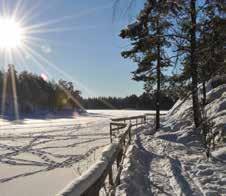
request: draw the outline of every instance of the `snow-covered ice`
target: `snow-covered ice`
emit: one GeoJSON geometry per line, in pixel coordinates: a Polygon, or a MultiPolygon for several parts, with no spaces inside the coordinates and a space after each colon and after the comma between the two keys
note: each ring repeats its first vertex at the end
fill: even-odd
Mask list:
{"type": "Polygon", "coordinates": [[[109,123],[111,118],[129,116],[140,115],[146,113],[150,113],[151,111],[114,110],[113,110],[88,110],[87,114],[79,116],[74,116],[70,118],[62,117],[47,119],[24,119],[22,123],[16,124],[10,121],[0,120],[0,195],[3,196],[45,196],[54,195],[64,188],[70,182],[87,170],[97,159],[106,145],[110,143],[109,134],[109,123]]]}

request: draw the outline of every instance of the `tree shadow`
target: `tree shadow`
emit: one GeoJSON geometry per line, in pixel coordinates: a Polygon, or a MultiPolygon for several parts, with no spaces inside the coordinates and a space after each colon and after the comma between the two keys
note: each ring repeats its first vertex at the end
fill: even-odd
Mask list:
{"type": "MultiPolygon", "coordinates": [[[[171,195],[165,191],[163,187],[161,187],[153,182],[150,178],[149,175],[150,171],[150,167],[152,163],[152,162],[155,158],[162,157],[161,155],[158,155],[145,149],[145,148],[142,143],[139,134],[137,134],[137,138],[135,142],[135,146],[136,144],[140,152],[137,153],[136,160],[137,161],[141,163],[143,167],[141,168],[144,168],[140,171],[146,180],[144,178],[145,187],[150,187],[152,186],[158,189],[158,193],[160,194],[171,195]]],[[[145,193],[147,193],[147,195],[154,195],[154,194],[150,188],[149,190],[145,190],[145,193]]],[[[160,175],[158,172],[154,171],[151,171],[157,173],[160,175]]],[[[165,175],[164,177],[166,177],[165,175]]]]}

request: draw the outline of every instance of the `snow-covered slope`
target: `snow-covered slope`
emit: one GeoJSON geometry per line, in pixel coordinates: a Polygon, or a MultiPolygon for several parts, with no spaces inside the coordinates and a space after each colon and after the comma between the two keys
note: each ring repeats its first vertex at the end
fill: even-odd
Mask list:
{"type": "Polygon", "coordinates": [[[181,143],[173,142],[165,139],[161,139],[154,136],[146,135],[144,131],[136,135],[134,143],[129,149],[127,153],[126,158],[124,161],[124,169],[122,170],[121,183],[117,188],[116,195],[119,196],[148,196],[153,195],[157,196],[161,195],[180,196],[184,195],[189,196],[221,196],[226,195],[226,163],[215,159],[207,160],[202,150],[194,146],[188,147],[181,143]]]}
{"type": "MultiPolygon", "coordinates": [[[[178,100],[176,104],[173,107],[168,113],[165,118],[166,119],[162,124],[162,132],[158,133],[161,138],[161,134],[167,137],[164,132],[169,130],[173,140],[185,143],[194,142],[196,135],[202,130],[194,130],[192,106],[192,102],[191,95],[183,99],[178,100]]],[[[205,107],[207,118],[213,125],[212,132],[215,136],[216,143],[220,144],[226,134],[226,75],[221,77],[216,77],[207,83],[207,104],[205,107]]],[[[200,100],[202,96],[201,92],[201,88],[199,88],[199,94],[200,100]]]]}
{"type": "MultiPolygon", "coordinates": [[[[221,77],[217,77],[208,82],[207,87],[207,103],[206,110],[208,121],[213,122],[213,126],[212,133],[216,133],[214,138],[217,143],[217,148],[213,150],[211,158],[207,159],[204,147],[200,141],[200,129],[194,129],[192,107],[191,95],[184,99],[178,100],[174,106],[162,120],[161,125],[161,130],[153,135],[150,135],[153,126],[148,126],[142,131],[136,133],[134,143],[128,150],[124,164],[124,168],[122,172],[121,184],[116,190],[117,195],[128,195],[132,196],[147,195],[194,195],[219,196],[226,195],[226,146],[223,140],[226,134],[226,76],[221,77]]],[[[199,94],[201,98],[201,88],[199,88],[199,94]]]]}

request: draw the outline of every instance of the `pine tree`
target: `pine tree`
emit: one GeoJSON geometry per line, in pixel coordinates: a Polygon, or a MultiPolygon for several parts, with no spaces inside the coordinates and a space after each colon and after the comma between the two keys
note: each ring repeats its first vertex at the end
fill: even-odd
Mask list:
{"type": "Polygon", "coordinates": [[[193,0],[178,0],[179,11],[175,14],[175,30],[173,32],[172,41],[176,44],[178,56],[180,57],[180,61],[183,68],[180,79],[185,81],[192,93],[194,122],[196,127],[199,127],[202,120],[201,116],[200,105],[198,97],[198,84],[199,82],[203,83],[203,105],[206,101],[205,83],[215,74],[217,74],[217,70],[224,64],[223,53],[225,53],[225,42],[223,45],[223,40],[225,40],[225,14],[226,0],[207,0],[203,1],[193,0]]]}
{"type": "Polygon", "coordinates": [[[170,60],[167,54],[166,50],[170,45],[168,38],[166,35],[168,30],[172,24],[170,22],[169,17],[169,13],[173,3],[166,0],[148,0],[143,9],[140,13],[138,17],[136,22],[130,25],[125,29],[122,30],[120,35],[123,39],[126,38],[130,39],[133,47],[129,50],[122,52],[122,56],[125,58],[131,58],[136,64],[137,62],[138,68],[133,72],[133,79],[137,81],[143,81],[149,85],[153,86],[156,92],[156,132],[160,127],[160,94],[161,86],[164,76],[164,69],[170,66],[170,60]]]}
{"type": "Polygon", "coordinates": [[[197,61],[198,33],[198,28],[199,24],[198,15],[197,0],[178,0],[178,12],[175,13],[175,20],[174,29],[172,32],[172,42],[176,45],[177,51],[176,49],[178,55],[180,59],[181,64],[183,65],[182,78],[188,81],[191,79],[191,87],[190,87],[192,95],[193,107],[193,116],[194,122],[196,127],[199,127],[201,120],[201,114],[198,96],[198,65],[197,61]]]}
{"type": "Polygon", "coordinates": [[[199,70],[200,80],[202,82],[203,94],[203,104],[205,107],[206,101],[206,82],[214,76],[224,74],[226,73],[226,61],[225,63],[226,51],[225,49],[226,45],[226,1],[212,0],[214,1],[208,2],[207,1],[202,11],[203,13],[203,17],[201,26],[200,35],[198,55],[199,70]]]}

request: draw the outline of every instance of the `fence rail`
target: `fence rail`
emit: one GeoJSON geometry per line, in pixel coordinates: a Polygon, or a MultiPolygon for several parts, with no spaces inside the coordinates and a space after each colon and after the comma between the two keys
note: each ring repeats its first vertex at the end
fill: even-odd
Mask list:
{"type": "Polygon", "coordinates": [[[111,144],[104,150],[101,156],[97,162],[85,173],[83,175],[76,179],[56,196],[99,196],[100,191],[104,186],[108,196],[109,195],[114,195],[115,187],[120,184],[120,176],[122,169],[122,164],[125,153],[128,147],[131,142],[131,133],[132,127],[146,124],[148,118],[154,114],[145,114],[147,115],[132,116],[134,117],[119,118],[111,119],[112,121],[110,124],[110,140],[111,144]],[[117,175],[113,175],[113,171],[114,166],[116,166],[116,170],[114,172],[117,175]],[[107,187],[108,190],[106,190],[106,185],[107,187]],[[118,139],[115,141],[114,139],[118,139]]]}
{"type": "MultiPolygon", "coordinates": [[[[143,115],[128,117],[120,118],[116,118],[110,119],[113,121],[110,124],[110,142],[112,143],[114,139],[114,138],[118,138],[120,137],[119,135],[124,127],[126,127],[127,124],[130,124],[132,129],[133,126],[138,127],[139,125],[143,125],[147,123],[147,116],[149,116],[149,114],[147,115],[143,115]]],[[[131,138],[131,133],[129,133],[130,135],[131,138]]]]}

